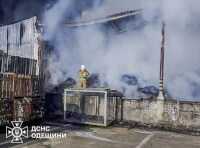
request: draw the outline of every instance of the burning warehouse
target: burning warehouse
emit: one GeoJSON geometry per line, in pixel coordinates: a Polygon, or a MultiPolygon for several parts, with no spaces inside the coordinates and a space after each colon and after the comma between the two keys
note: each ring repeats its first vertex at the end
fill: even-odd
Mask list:
{"type": "MultiPolygon", "coordinates": [[[[43,115],[44,111],[43,104],[45,94],[44,87],[44,74],[45,70],[43,65],[50,61],[45,61],[43,60],[49,56],[47,55],[44,56],[44,52],[49,54],[49,50],[51,43],[47,45],[43,41],[45,38],[45,34],[46,33],[42,34],[40,29],[48,28],[48,24],[38,24],[38,21],[36,17],[32,17],[9,25],[4,25],[0,27],[0,81],[1,113],[1,123],[2,125],[7,122],[13,120],[20,120],[26,121],[34,119],[43,115]]],[[[109,28],[113,28],[117,32],[123,32],[122,28],[117,24],[120,24],[122,19],[130,20],[138,14],[139,14],[139,11],[128,11],[126,12],[118,13],[114,15],[109,15],[109,16],[92,21],[86,21],[79,23],[73,22],[69,23],[65,23],[62,25],[66,28],[72,28],[72,30],[81,26],[87,26],[91,24],[104,24],[104,27],[109,28]],[[118,23],[114,22],[118,20],[118,23]]],[[[91,75],[90,79],[91,85],[95,86],[94,85],[93,80],[97,81],[98,77],[95,76],[96,80],[91,75]]],[[[46,78],[48,82],[48,71],[52,75],[51,70],[47,69],[46,78]]],[[[58,47],[52,47],[56,49],[58,47]]],[[[97,84],[96,87],[100,87],[97,84]]],[[[74,81],[73,85],[76,83],[74,81]]],[[[64,79],[67,77],[63,77],[64,79]]]]}
{"type": "MultiPolygon", "coordinates": [[[[68,15],[68,9],[61,4],[66,2],[60,1],[44,15],[44,19],[40,24],[36,17],[0,27],[0,88],[1,106],[6,106],[1,108],[1,118],[2,124],[13,119],[27,121],[38,117],[42,117],[45,109],[45,115],[49,116],[58,117],[59,121],[92,124],[106,126],[115,121],[135,122],[139,124],[145,125],[149,124],[168,128],[183,127],[193,129],[199,129],[200,109],[200,103],[193,101],[183,101],[176,99],[169,99],[165,94],[164,86],[164,61],[165,29],[163,24],[161,35],[161,21],[156,19],[157,15],[152,21],[145,20],[144,14],[144,10],[138,9],[125,9],[121,9],[115,12],[87,18],[85,11],[78,12],[77,16],[69,21],[64,19],[71,17],[64,15],[65,11],[68,15]],[[79,67],[84,64],[88,70],[86,77],[82,75],[79,67]],[[156,87],[158,83],[159,73],[159,64],[160,66],[160,88],[156,87]],[[78,74],[80,74],[81,89],[78,82],[78,74]],[[160,39],[162,38],[161,55],[160,52],[160,39]],[[59,7],[64,10],[58,11],[59,7]],[[45,105],[44,101],[46,95],[45,105]]],[[[170,88],[170,93],[178,92],[176,85],[166,85],[165,86],[170,88]]],[[[177,83],[177,79],[168,74],[169,82],[177,83]]],[[[181,75],[181,82],[186,79],[180,73],[184,71],[184,67],[177,75],[181,75]]],[[[172,58],[174,54],[172,54],[165,59],[171,62],[168,57],[172,58]]],[[[192,89],[191,97],[194,94],[192,89]]],[[[191,79],[187,74],[187,79],[191,79]]],[[[88,13],[94,12],[89,10],[88,13]]]]}
{"type": "MultiPolygon", "coordinates": [[[[1,89],[1,104],[9,107],[5,108],[3,106],[1,112],[2,118],[2,123],[13,119],[27,121],[41,116],[44,112],[44,108],[43,103],[45,94],[44,85],[44,71],[48,82],[48,77],[49,71],[51,74],[50,82],[53,76],[51,69],[47,68],[47,72],[43,65],[50,61],[45,61],[43,60],[49,56],[43,54],[49,52],[50,44],[45,44],[43,41],[45,37],[45,32],[43,35],[40,31],[42,25],[44,31],[46,26],[47,25],[39,24],[36,17],[35,17],[12,24],[1,26],[1,45],[1,58],[0,62],[1,66],[1,79],[0,83],[1,89]]],[[[114,14],[105,17],[97,19],[84,21],[63,23],[64,28],[75,30],[85,26],[96,25],[101,25],[106,31],[108,33],[110,32],[120,34],[124,32],[128,31],[126,27],[124,22],[130,22],[133,26],[132,30],[141,26],[142,21],[134,23],[134,21],[141,17],[141,10],[134,10],[132,11],[127,11],[114,14]]],[[[89,78],[90,86],[88,87],[102,87],[99,77],[99,75],[91,74],[89,78]]],[[[131,85],[136,85],[137,83],[133,83],[133,81],[137,81],[137,79],[132,80],[134,77],[127,75],[123,75],[121,80],[131,85]]],[[[111,89],[112,97],[123,97],[117,92],[113,93],[111,89]]],[[[76,83],[71,77],[73,84],[69,87],[74,87],[76,83]]],[[[63,80],[68,77],[63,76],[63,80]]],[[[103,103],[112,103],[108,101],[103,103]]],[[[67,86],[67,83],[63,85],[67,86]]],[[[47,101],[46,104],[50,104],[47,101]]],[[[48,113],[48,107],[46,107],[48,113]]],[[[60,108],[62,113],[61,106],[60,108]]],[[[56,47],[52,47],[55,48],[56,51],[56,47]]]]}

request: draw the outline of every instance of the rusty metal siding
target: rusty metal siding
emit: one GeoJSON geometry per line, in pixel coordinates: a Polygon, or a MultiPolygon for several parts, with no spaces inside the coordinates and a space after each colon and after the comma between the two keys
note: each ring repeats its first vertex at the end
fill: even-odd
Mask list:
{"type": "Polygon", "coordinates": [[[4,73],[6,72],[19,74],[28,75],[37,75],[36,68],[37,68],[36,66],[38,61],[34,59],[32,59],[16,56],[12,56],[5,54],[0,54],[0,73],[4,73]]]}
{"type": "MultiPolygon", "coordinates": [[[[42,45],[42,41],[39,40],[39,33],[36,27],[37,18],[35,17],[13,24],[1,27],[0,28],[0,89],[0,107],[3,103],[8,102],[10,103],[6,105],[12,110],[13,110],[12,115],[12,119],[16,120],[19,118],[17,114],[23,114],[24,117],[20,117],[27,121],[28,120],[35,116],[35,113],[38,113],[38,108],[37,110],[33,109],[33,104],[38,104],[39,109],[43,107],[39,105],[41,104],[43,96],[43,91],[41,83],[42,82],[41,73],[40,69],[42,60],[41,53],[44,47],[42,45]],[[23,113],[19,113],[20,111],[20,106],[17,105],[22,105],[23,109],[23,113]],[[27,97],[30,101],[27,101],[27,97]],[[33,99],[37,97],[39,99],[33,99]]],[[[4,108],[0,108],[0,124],[4,120],[3,116],[4,108]]]]}
{"type": "Polygon", "coordinates": [[[4,27],[0,27],[0,50],[6,53],[7,51],[7,43],[8,45],[7,41],[8,43],[7,36],[7,28],[9,27],[6,26],[2,26],[4,27]]]}
{"type": "Polygon", "coordinates": [[[21,22],[1,27],[0,28],[0,50],[5,51],[3,52],[8,54],[8,55],[24,57],[34,59],[38,59],[38,55],[37,50],[38,50],[37,39],[38,35],[37,30],[35,25],[37,20],[36,17],[35,17],[28,19],[21,22]]]}

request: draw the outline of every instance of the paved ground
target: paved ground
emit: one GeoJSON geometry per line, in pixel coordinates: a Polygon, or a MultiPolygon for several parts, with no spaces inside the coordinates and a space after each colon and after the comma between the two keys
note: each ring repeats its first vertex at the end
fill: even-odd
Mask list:
{"type": "Polygon", "coordinates": [[[68,125],[64,127],[51,126],[51,127],[60,131],[68,133],[66,138],[61,139],[43,140],[30,140],[25,143],[20,145],[10,146],[8,147],[19,148],[162,148],[200,148],[200,136],[193,136],[174,133],[170,132],[158,131],[152,131],[142,130],[134,128],[132,129],[117,127],[102,128],[94,127],[82,127],[74,126],[68,125]]]}

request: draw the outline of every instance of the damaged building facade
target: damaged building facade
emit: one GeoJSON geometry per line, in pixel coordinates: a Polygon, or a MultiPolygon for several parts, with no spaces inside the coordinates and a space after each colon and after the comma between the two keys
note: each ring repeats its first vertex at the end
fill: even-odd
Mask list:
{"type": "Polygon", "coordinates": [[[4,124],[9,121],[16,120],[20,120],[27,121],[33,119],[37,117],[42,116],[43,91],[41,82],[42,78],[42,73],[41,68],[42,64],[42,51],[43,47],[40,38],[40,33],[37,27],[37,20],[36,16],[31,18],[23,21],[8,25],[1,26],[0,29],[0,106],[0,125],[4,124]]]}

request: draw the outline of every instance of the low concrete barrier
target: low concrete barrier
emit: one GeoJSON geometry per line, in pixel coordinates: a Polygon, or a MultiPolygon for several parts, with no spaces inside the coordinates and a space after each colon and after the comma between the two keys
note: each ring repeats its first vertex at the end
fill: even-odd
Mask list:
{"type": "Polygon", "coordinates": [[[123,103],[122,120],[126,122],[134,122],[138,124],[140,124],[158,127],[176,130],[191,131],[196,132],[200,132],[200,102],[184,101],[169,100],[161,101],[163,100],[149,99],[123,99],[123,103]]]}

